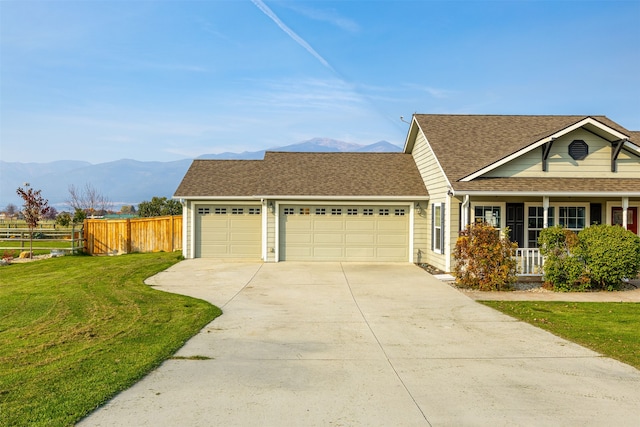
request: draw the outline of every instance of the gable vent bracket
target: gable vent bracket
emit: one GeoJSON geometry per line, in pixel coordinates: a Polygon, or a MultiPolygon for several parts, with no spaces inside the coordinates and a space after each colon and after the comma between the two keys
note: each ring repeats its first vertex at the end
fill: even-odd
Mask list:
{"type": "Polygon", "coordinates": [[[556,138],[552,138],[549,142],[544,143],[542,146],[542,169],[543,173],[548,171],[548,157],[550,153],[552,145],[556,138]]]}
{"type": "Polygon", "coordinates": [[[616,172],[617,170],[617,159],[620,152],[622,148],[626,142],[626,140],[622,139],[617,141],[612,142],[611,161],[611,172],[616,172]]]}

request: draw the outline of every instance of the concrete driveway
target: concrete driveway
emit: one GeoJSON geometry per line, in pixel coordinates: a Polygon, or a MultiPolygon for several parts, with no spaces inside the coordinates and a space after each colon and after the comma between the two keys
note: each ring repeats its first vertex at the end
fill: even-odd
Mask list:
{"type": "Polygon", "coordinates": [[[190,295],[210,301],[223,309],[224,314],[206,327],[176,354],[183,357],[202,356],[207,360],[172,359],[83,421],[81,426],[542,426],[547,425],[580,426],[640,426],[640,371],[501,314],[478,303],[411,264],[319,263],[217,263],[199,259],[184,261],[150,279],[148,283],[162,290],[190,295]]]}

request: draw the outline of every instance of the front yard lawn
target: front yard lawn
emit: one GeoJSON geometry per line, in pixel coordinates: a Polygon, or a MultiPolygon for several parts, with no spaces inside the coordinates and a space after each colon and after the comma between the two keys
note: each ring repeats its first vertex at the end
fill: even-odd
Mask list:
{"type": "Polygon", "coordinates": [[[70,256],[0,267],[0,426],[65,426],[73,424],[123,389],[127,388],[174,353],[188,339],[222,312],[206,302],[188,297],[155,290],[144,284],[143,280],[178,262],[179,253],[127,254],[115,257],[70,256]]]}
{"type": "Polygon", "coordinates": [[[572,302],[506,301],[478,301],[504,313],[546,330],[554,334],[584,346],[604,355],[618,360],[640,369],[640,303],[572,302]]]}

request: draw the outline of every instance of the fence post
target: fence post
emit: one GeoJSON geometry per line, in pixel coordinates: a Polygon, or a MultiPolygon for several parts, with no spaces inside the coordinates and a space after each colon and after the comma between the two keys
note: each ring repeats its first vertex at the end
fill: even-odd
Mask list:
{"type": "Polygon", "coordinates": [[[125,240],[126,244],[125,251],[127,254],[131,253],[131,221],[128,217],[126,220],[126,233],[125,240]]]}
{"type": "Polygon", "coordinates": [[[174,240],[174,217],[172,214],[170,217],[170,226],[171,244],[171,251],[172,253],[175,249],[174,240]]]}

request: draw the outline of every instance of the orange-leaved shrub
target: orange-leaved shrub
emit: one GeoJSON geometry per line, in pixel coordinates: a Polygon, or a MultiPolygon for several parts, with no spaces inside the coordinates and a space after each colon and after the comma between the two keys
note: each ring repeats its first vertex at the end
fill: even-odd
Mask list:
{"type": "Polygon", "coordinates": [[[456,244],[454,252],[454,258],[456,262],[454,272],[458,286],[486,291],[511,289],[516,280],[516,267],[515,252],[517,248],[517,244],[510,241],[507,236],[508,230],[502,236],[499,230],[487,223],[476,223],[468,226],[465,230],[461,232],[456,244]]]}

